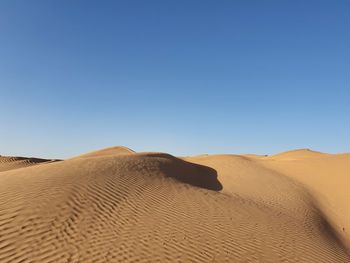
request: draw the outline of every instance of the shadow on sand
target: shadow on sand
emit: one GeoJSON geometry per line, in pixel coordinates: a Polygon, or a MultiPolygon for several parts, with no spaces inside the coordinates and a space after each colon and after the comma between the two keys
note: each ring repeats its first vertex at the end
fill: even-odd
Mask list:
{"type": "Polygon", "coordinates": [[[165,162],[160,162],[159,165],[160,170],[167,176],[174,178],[180,181],[194,186],[211,190],[218,191],[222,190],[222,184],[219,182],[217,172],[216,170],[210,167],[189,162],[183,160],[168,154],[160,153],[149,153],[146,157],[152,157],[164,159],[167,161],[165,162]]]}

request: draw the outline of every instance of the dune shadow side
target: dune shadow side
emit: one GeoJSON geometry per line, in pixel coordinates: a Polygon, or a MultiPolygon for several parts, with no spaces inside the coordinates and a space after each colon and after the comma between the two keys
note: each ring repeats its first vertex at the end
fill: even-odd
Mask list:
{"type": "Polygon", "coordinates": [[[199,187],[211,190],[218,191],[222,190],[223,186],[222,185],[218,179],[218,175],[216,170],[210,167],[202,165],[186,162],[191,165],[193,170],[196,170],[190,175],[189,175],[185,173],[180,173],[177,175],[177,179],[185,183],[186,183],[199,187]]]}
{"type": "MultiPolygon", "coordinates": [[[[337,228],[335,222],[323,211],[321,207],[322,207],[321,204],[312,197],[311,197],[313,209],[314,209],[319,217],[319,226],[324,234],[328,236],[330,240],[333,240],[336,245],[347,255],[350,256],[350,248],[347,244],[345,240],[337,228]]],[[[344,227],[341,227],[342,231],[346,231],[344,227]]]]}
{"type": "Polygon", "coordinates": [[[166,176],[174,178],[180,181],[197,187],[204,188],[210,190],[219,191],[223,189],[222,185],[218,179],[218,175],[216,170],[210,167],[189,162],[178,158],[168,154],[156,153],[158,154],[148,154],[147,157],[154,157],[167,159],[170,162],[161,162],[159,167],[166,176]]]}

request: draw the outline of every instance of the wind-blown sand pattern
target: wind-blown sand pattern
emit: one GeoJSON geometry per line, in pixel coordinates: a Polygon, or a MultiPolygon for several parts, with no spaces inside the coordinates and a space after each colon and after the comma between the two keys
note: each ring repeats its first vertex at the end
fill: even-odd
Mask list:
{"type": "Polygon", "coordinates": [[[26,167],[38,164],[52,162],[57,161],[59,160],[53,160],[36,158],[30,157],[32,158],[22,157],[16,157],[0,156],[0,172],[15,169],[26,167]]]}
{"type": "Polygon", "coordinates": [[[0,262],[328,262],[350,262],[349,250],[350,246],[350,208],[347,203],[350,198],[348,189],[350,178],[350,154],[335,155],[318,153],[307,150],[298,150],[271,156],[239,155],[205,155],[194,157],[179,158],[163,153],[136,153],[124,147],[114,147],[57,162],[45,162],[25,167],[18,159],[0,158],[0,262]]]}

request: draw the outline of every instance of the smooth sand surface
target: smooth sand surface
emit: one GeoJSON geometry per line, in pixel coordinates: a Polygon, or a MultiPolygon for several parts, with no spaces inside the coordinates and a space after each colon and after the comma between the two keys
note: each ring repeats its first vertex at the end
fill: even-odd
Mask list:
{"type": "Polygon", "coordinates": [[[269,156],[245,155],[207,155],[179,158],[163,153],[136,153],[126,147],[113,147],[78,156],[64,161],[57,161],[28,158],[0,157],[0,262],[328,262],[350,262],[349,250],[350,246],[350,195],[348,190],[350,181],[350,154],[333,155],[305,150],[297,150],[269,156]]]}

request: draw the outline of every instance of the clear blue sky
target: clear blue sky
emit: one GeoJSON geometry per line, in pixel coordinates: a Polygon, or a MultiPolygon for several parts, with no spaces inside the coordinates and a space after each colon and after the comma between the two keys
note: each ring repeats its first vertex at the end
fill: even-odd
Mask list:
{"type": "Polygon", "coordinates": [[[295,148],[309,148],[329,152],[343,152],[350,150],[350,0],[232,1],[192,1],[135,1],[131,0],[119,1],[32,1],[2,0],[0,6],[0,154],[62,158],[113,145],[125,145],[137,151],[163,151],[178,155],[189,155],[203,153],[251,153],[268,154],[295,148]]]}

